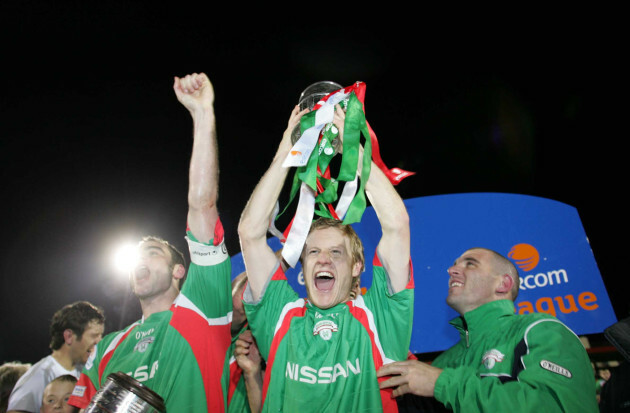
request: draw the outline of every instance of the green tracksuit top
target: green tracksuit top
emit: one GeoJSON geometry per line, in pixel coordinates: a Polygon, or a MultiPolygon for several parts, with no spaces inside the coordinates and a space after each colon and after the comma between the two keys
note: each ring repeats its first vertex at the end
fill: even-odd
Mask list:
{"type": "Polygon", "coordinates": [[[542,313],[515,314],[513,301],[500,300],[485,304],[450,322],[460,331],[460,341],[435,359],[432,365],[444,369],[435,386],[435,398],[454,412],[543,412],[547,413],[558,412],[598,412],[595,391],[594,373],[588,356],[579,338],[567,327],[554,317],[542,313]]]}

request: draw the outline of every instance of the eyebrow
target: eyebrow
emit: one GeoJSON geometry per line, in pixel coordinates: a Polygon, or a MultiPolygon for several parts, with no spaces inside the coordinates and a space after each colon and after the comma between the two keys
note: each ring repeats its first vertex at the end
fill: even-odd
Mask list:
{"type": "Polygon", "coordinates": [[[149,245],[145,247],[142,247],[141,250],[144,251],[149,251],[154,250],[163,251],[161,247],[156,245],[149,245]]]}
{"type": "Polygon", "coordinates": [[[465,257],[463,258],[457,259],[454,263],[454,265],[458,264],[458,263],[463,261],[467,262],[471,262],[479,264],[481,262],[475,258],[471,257],[465,257]]]}
{"type": "Polygon", "coordinates": [[[338,244],[327,247],[323,247],[312,245],[305,244],[305,250],[311,248],[316,248],[320,250],[323,249],[329,249],[327,250],[336,249],[341,249],[346,250],[345,244],[343,243],[339,244],[338,244]]]}

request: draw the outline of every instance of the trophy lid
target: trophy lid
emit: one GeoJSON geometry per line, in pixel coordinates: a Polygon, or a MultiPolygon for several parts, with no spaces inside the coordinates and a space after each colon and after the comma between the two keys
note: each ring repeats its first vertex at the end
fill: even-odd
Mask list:
{"type": "Polygon", "coordinates": [[[342,86],[334,82],[330,81],[320,81],[310,85],[302,91],[300,95],[299,104],[300,110],[307,108],[312,109],[319,100],[324,97],[330,93],[342,88],[342,86]]]}
{"type": "Polygon", "coordinates": [[[148,403],[160,412],[164,412],[166,409],[162,397],[148,387],[123,372],[116,372],[108,375],[107,379],[113,381],[121,387],[133,393],[140,398],[148,403]]]}

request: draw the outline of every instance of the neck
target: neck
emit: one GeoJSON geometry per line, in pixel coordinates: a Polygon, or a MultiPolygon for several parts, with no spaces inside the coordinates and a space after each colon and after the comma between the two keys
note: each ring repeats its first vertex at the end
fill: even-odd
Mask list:
{"type": "Polygon", "coordinates": [[[73,370],[76,366],[69,354],[66,348],[64,348],[65,344],[59,349],[53,350],[51,356],[63,367],[69,371],[73,370]]]}
{"type": "Polygon", "coordinates": [[[155,313],[169,310],[175,299],[180,292],[174,289],[168,291],[165,293],[154,297],[140,298],[140,304],[142,309],[143,317],[146,319],[151,315],[155,313]]]}

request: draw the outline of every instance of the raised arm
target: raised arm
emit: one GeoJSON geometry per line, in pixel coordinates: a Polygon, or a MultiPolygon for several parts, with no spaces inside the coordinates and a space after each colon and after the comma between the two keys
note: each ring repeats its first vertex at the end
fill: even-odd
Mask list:
{"type": "Polygon", "coordinates": [[[384,267],[388,272],[394,293],[404,290],[409,282],[410,274],[410,236],[409,217],[402,199],[389,180],[381,170],[372,162],[370,176],[366,185],[366,193],[378,217],[382,231],[382,236],[377,247],[378,254],[384,267]]]}
{"type": "Polygon", "coordinates": [[[187,219],[189,228],[196,239],[201,242],[207,242],[213,238],[215,225],[218,218],[218,211],[216,205],[218,194],[218,155],[216,139],[215,118],[213,106],[214,100],[214,92],[211,82],[204,73],[194,73],[181,78],[175,77],[173,88],[179,101],[190,113],[193,119],[193,146],[189,172],[189,184],[188,201],[189,207],[187,219]]]}
{"type": "MultiPolygon", "coordinates": [[[[404,290],[409,281],[410,273],[410,237],[409,216],[402,199],[385,174],[372,161],[369,178],[366,184],[366,193],[376,213],[381,225],[382,235],[377,248],[380,259],[389,276],[394,293],[404,290]]],[[[346,115],[338,106],[335,113],[334,123],[339,127],[341,137],[343,140],[343,121],[346,115]]],[[[360,148],[358,164],[360,169],[363,162],[363,148],[360,148]]]]}
{"type": "Polygon", "coordinates": [[[281,166],[292,147],[291,134],[294,127],[299,124],[300,119],[308,110],[300,111],[297,105],[292,112],[281,142],[270,166],[257,185],[252,194],[242,214],[239,224],[238,230],[241,248],[248,276],[248,280],[253,300],[258,300],[261,295],[266,281],[278,260],[274,252],[268,245],[266,239],[267,230],[277,201],[288,173],[289,168],[281,166]]]}

